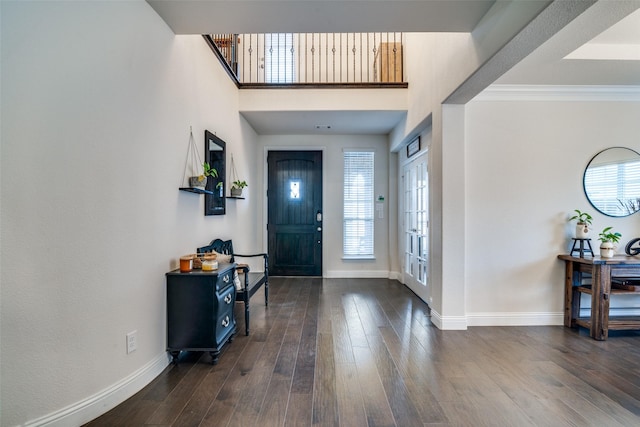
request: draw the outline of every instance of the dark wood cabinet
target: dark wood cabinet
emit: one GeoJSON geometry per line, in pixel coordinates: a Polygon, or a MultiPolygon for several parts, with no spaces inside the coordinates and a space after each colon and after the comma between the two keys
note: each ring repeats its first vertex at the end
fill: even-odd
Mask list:
{"type": "Polygon", "coordinates": [[[206,351],[210,352],[213,364],[217,363],[220,351],[226,343],[232,341],[236,331],[236,322],[234,314],[234,305],[236,298],[236,291],[233,281],[233,274],[236,264],[228,264],[220,263],[218,270],[214,271],[194,270],[185,274],[177,270],[166,273],[167,291],[167,351],[173,356],[173,363],[177,363],[180,351],[206,351]]]}

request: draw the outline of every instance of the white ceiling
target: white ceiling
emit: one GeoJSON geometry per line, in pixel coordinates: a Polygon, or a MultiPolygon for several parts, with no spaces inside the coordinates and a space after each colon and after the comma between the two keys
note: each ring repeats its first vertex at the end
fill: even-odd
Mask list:
{"type": "MultiPolygon", "coordinates": [[[[182,0],[146,0],[177,34],[199,34],[229,32],[324,32],[361,31],[470,32],[495,2],[482,0],[315,0],[228,0],[224,1],[182,0]]],[[[594,5],[497,80],[496,84],[541,85],[640,85],[640,1],[601,1],[594,5]]],[[[387,134],[403,117],[403,113],[380,111],[373,112],[355,111],[285,111],[281,112],[252,112],[243,114],[259,134],[357,133],[370,134],[387,134]],[[316,125],[331,125],[331,129],[316,129],[316,125]]]]}
{"type": "Polygon", "coordinates": [[[264,135],[290,134],[294,135],[315,134],[370,134],[383,135],[387,134],[406,116],[406,112],[394,111],[349,111],[262,111],[242,112],[242,114],[257,132],[264,135]]]}
{"type": "Polygon", "coordinates": [[[177,34],[247,33],[292,32],[394,32],[470,32],[496,0],[224,0],[146,0],[177,34]]]}
{"type": "Polygon", "coordinates": [[[618,85],[640,85],[640,8],[640,2],[600,2],[590,8],[496,81],[497,84],[540,85],[587,85],[591,86],[618,85]]]}

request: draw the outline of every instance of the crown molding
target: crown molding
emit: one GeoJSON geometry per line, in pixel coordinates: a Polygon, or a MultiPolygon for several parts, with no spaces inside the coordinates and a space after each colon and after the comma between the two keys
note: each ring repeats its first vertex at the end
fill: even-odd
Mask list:
{"type": "Polygon", "coordinates": [[[604,101],[615,102],[640,102],[640,86],[602,85],[503,85],[495,84],[490,86],[475,97],[472,101],[561,101],[596,102],[604,101]]]}

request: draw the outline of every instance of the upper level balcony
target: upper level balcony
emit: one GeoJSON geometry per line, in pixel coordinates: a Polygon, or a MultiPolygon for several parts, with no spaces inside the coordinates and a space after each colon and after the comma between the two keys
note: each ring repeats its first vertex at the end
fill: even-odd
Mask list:
{"type": "Polygon", "coordinates": [[[407,88],[403,72],[404,68],[403,33],[395,32],[383,33],[278,33],[256,34],[211,34],[203,36],[218,57],[229,74],[240,88],[346,87],[369,88],[407,88]]]}

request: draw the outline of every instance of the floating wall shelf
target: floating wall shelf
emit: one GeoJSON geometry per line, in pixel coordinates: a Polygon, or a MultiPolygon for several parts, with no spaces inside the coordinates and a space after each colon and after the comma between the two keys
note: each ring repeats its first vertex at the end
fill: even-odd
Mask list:
{"type": "Polygon", "coordinates": [[[207,194],[212,195],[215,194],[211,191],[205,190],[198,188],[184,187],[180,187],[179,190],[193,193],[200,194],[207,194]]]}

